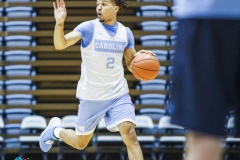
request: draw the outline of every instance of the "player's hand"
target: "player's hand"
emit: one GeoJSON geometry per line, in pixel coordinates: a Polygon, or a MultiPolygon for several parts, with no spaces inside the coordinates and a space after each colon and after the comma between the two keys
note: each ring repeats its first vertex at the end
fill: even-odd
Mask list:
{"type": "Polygon", "coordinates": [[[57,24],[63,24],[67,15],[67,10],[66,12],[65,4],[64,0],[56,0],[56,2],[53,2],[54,12],[54,16],[57,24]]]}
{"type": "Polygon", "coordinates": [[[138,54],[144,53],[147,54],[151,54],[152,56],[156,56],[156,54],[149,50],[141,50],[139,51],[135,54],[134,55],[135,58],[138,54]]]}

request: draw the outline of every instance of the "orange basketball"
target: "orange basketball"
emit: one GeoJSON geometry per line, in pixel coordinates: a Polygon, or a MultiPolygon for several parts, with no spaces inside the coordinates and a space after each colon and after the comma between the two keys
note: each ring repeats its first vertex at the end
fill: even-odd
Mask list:
{"type": "Polygon", "coordinates": [[[134,77],[142,81],[148,81],[153,79],[157,76],[160,69],[160,63],[158,59],[154,56],[150,54],[142,53],[140,53],[132,60],[131,64],[132,70],[132,74],[133,72],[134,77]]]}

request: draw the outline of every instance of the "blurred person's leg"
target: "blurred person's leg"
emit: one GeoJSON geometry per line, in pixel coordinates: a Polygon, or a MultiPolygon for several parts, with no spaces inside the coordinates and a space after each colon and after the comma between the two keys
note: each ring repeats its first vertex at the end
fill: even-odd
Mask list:
{"type": "MultiPolygon", "coordinates": [[[[240,22],[236,20],[206,19],[181,19],[179,22],[179,27],[177,33],[177,38],[176,53],[173,65],[174,67],[173,77],[172,98],[173,106],[172,123],[175,124],[180,125],[191,131],[195,131],[189,133],[187,146],[187,160],[221,160],[223,152],[219,137],[226,137],[225,118],[230,108],[235,108],[238,106],[240,85],[239,86],[240,74],[240,22]]],[[[234,125],[238,126],[238,122],[234,125]]]]}
{"type": "Polygon", "coordinates": [[[223,146],[221,140],[221,138],[208,135],[201,134],[194,132],[190,131],[187,137],[186,152],[186,159],[184,160],[221,160],[223,159],[224,151],[223,146]]]}

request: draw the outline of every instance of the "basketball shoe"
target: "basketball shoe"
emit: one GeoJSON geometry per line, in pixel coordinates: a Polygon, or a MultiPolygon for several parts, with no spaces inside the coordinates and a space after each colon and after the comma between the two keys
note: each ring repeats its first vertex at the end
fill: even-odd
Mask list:
{"type": "Polygon", "coordinates": [[[50,121],[48,125],[45,130],[41,133],[39,143],[40,147],[43,152],[48,152],[51,148],[54,142],[60,138],[55,137],[54,133],[54,129],[58,127],[61,127],[61,119],[57,117],[53,117],[50,121]]]}

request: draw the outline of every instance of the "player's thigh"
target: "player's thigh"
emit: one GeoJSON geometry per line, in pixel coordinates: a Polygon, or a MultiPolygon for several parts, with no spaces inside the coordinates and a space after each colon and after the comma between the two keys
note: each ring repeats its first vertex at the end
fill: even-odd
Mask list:
{"type": "Polygon", "coordinates": [[[129,122],[136,123],[135,120],[135,108],[131,100],[131,97],[127,94],[124,95],[114,100],[106,114],[105,119],[106,124],[108,129],[111,131],[118,131],[119,129],[119,125],[124,122],[129,122]]]}
{"type": "Polygon", "coordinates": [[[78,112],[78,117],[75,130],[77,135],[88,135],[94,132],[94,131],[96,127],[100,121],[105,115],[108,109],[108,107],[106,107],[110,105],[110,102],[108,101],[102,101],[84,100],[80,99],[80,102],[78,112]]]}

